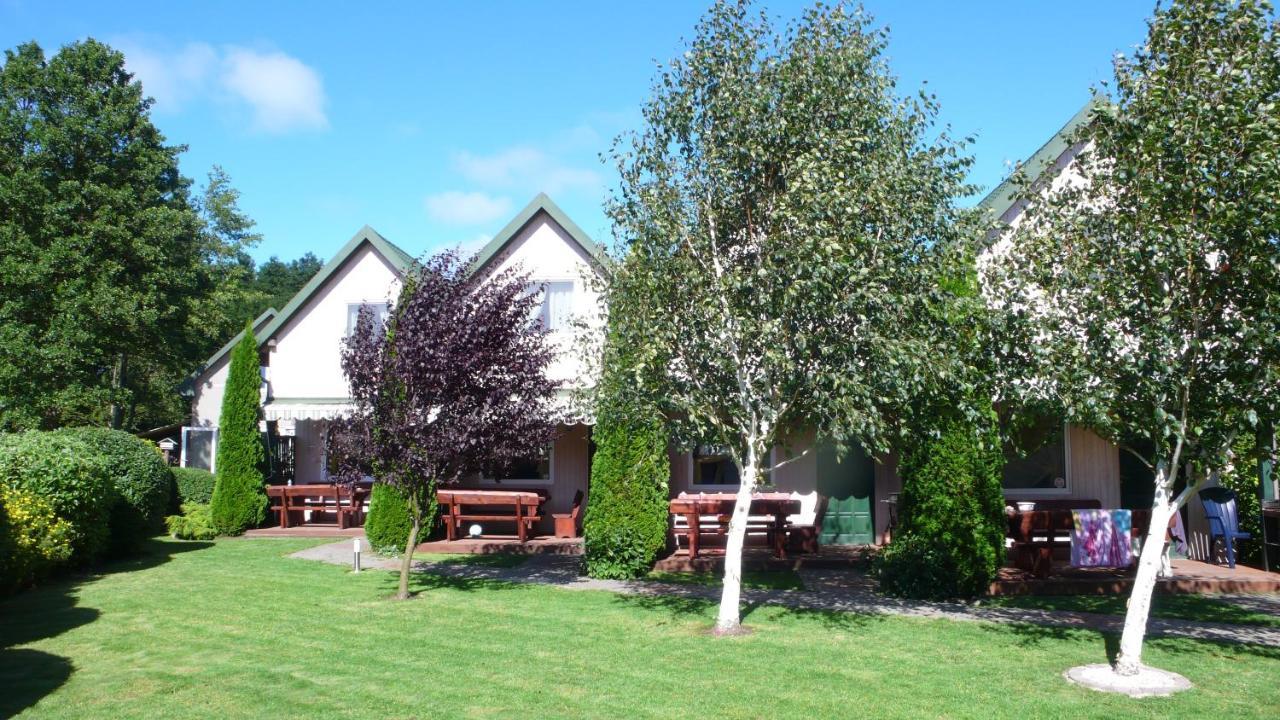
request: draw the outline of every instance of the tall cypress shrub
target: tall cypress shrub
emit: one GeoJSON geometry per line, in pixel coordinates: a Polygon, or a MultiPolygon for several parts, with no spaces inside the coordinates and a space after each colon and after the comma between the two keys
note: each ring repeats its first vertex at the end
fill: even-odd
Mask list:
{"type": "Polygon", "coordinates": [[[985,593],[1003,562],[1005,525],[1001,473],[1004,462],[998,435],[990,426],[978,426],[961,419],[943,421],[936,436],[919,443],[905,452],[900,468],[904,486],[899,498],[899,523],[892,542],[880,556],[878,566],[881,588],[892,595],[931,599],[976,597],[985,593]]]}
{"type": "Polygon", "coordinates": [[[364,524],[365,535],[370,545],[375,551],[385,554],[397,554],[404,551],[413,525],[408,501],[398,488],[381,483],[377,483],[373,486],[370,498],[370,508],[364,524]]]}
{"type": "Polygon", "coordinates": [[[267,503],[264,487],[265,454],[259,428],[260,398],[259,392],[260,382],[259,356],[251,323],[246,323],[244,335],[232,352],[228,377],[224,391],[220,417],[219,432],[215,464],[216,478],[211,503],[211,512],[215,526],[221,534],[234,535],[261,524],[265,516],[267,503]]]}
{"type": "Polygon", "coordinates": [[[622,338],[634,336],[619,330],[622,324],[635,320],[631,316],[612,315],[605,343],[603,370],[597,396],[597,422],[593,435],[597,448],[592,462],[589,497],[584,516],[584,562],[587,575],[598,578],[623,579],[642,576],[648,573],[667,541],[669,465],[667,428],[657,403],[651,369],[661,362],[657,355],[628,345],[622,338]]]}

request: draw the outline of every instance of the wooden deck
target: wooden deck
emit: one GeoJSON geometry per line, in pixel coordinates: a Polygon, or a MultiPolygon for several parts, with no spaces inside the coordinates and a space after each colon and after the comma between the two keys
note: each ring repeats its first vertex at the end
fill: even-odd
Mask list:
{"type": "MultiPolygon", "coordinates": [[[[744,548],[743,569],[757,570],[814,568],[819,569],[863,569],[868,568],[873,549],[866,546],[822,546],[817,553],[789,553],[783,558],[775,557],[771,548],[755,545],[744,548]]],[[[687,550],[681,550],[658,560],[654,569],[663,572],[722,572],[724,565],[724,551],[722,547],[701,548],[697,557],[691,557],[687,550]]]]}
{"type": "MultiPolygon", "coordinates": [[[[1134,572],[1108,569],[1074,568],[1064,565],[1055,565],[1046,578],[1038,578],[1023,570],[1009,567],[1002,568],[999,576],[988,591],[993,595],[1072,595],[1076,594],[1115,595],[1128,593],[1132,589],[1134,572]]],[[[1164,593],[1280,593],[1280,573],[1272,573],[1238,564],[1236,568],[1183,559],[1174,559],[1173,564],[1173,578],[1158,580],[1156,591],[1164,593]]]]}

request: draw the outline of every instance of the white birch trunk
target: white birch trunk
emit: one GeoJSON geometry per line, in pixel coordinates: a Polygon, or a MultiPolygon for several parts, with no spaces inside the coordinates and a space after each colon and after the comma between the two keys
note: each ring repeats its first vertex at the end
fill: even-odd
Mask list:
{"type": "Polygon", "coordinates": [[[1142,646],[1145,636],[1155,584],[1163,564],[1165,553],[1165,536],[1169,520],[1176,509],[1172,493],[1172,479],[1165,464],[1159,463],[1156,469],[1156,485],[1149,528],[1141,548],[1136,576],[1126,612],[1119,650],[1114,666],[1116,674],[1128,676],[1136,675],[1140,670],[1142,646]]]}
{"type": "Polygon", "coordinates": [[[756,485],[757,472],[755,450],[749,447],[740,475],[741,482],[735,499],[735,503],[727,534],[722,593],[715,630],[719,634],[736,632],[740,627],[740,610],[743,552],[752,496],[756,485]]]}

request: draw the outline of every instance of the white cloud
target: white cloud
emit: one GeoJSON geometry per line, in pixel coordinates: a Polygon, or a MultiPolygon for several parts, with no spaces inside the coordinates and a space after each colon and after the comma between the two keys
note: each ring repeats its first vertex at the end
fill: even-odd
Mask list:
{"type": "Polygon", "coordinates": [[[232,47],[227,49],[221,83],[225,89],[248,104],[253,112],[255,128],[269,133],[279,133],[297,129],[324,129],[328,127],[328,121],[324,108],[326,100],[321,79],[316,71],[299,60],[282,52],[260,52],[248,49],[232,47]]]}
{"type": "Polygon", "coordinates": [[[489,155],[478,155],[467,152],[457,153],[453,160],[454,166],[464,178],[481,186],[526,192],[544,191],[551,194],[574,190],[596,191],[604,185],[601,174],[594,169],[574,167],[537,148],[525,145],[512,147],[489,155]]]}
{"type": "Polygon", "coordinates": [[[491,195],[481,192],[465,192],[451,191],[430,195],[425,200],[425,206],[429,216],[439,222],[456,225],[468,225],[489,223],[503,218],[512,212],[512,204],[509,198],[491,195]]]}
{"type": "Polygon", "coordinates": [[[200,42],[189,43],[172,53],[148,48],[134,41],[124,40],[115,43],[125,55],[126,67],[142,84],[144,93],[154,98],[156,112],[177,112],[189,101],[207,92],[209,81],[218,63],[218,53],[212,46],[200,42]]]}

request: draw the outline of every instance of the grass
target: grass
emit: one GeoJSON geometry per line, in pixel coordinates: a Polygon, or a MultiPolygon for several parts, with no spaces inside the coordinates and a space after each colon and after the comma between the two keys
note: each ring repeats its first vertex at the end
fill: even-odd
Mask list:
{"type": "Polygon", "coordinates": [[[436,554],[422,553],[415,555],[415,561],[444,565],[466,565],[480,567],[505,568],[514,568],[524,564],[529,556],[512,553],[466,554],[436,554]]]}
{"type": "Polygon", "coordinates": [[[1104,660],[1115,640],[1090,631],[938,620],[792,611],[768,606],[747,609],[750,636],[720,639],[707,636],[716,609],[706,602],[417,575],[414,600],[392,601],[396,574],[379,570],[353,574],[341,567],[284,557],[314,541],[259,539],[193,543],[156,542],[151,555],[96,576],[52,584],[0,603],[0,715],[48,718],[425,717],[678,717],[690,714],[732,718],[789,717],[963,718],[1272,717],[1280,702],[1280,649],[1155,638],[1147,644],[1145,661],[1189,676],[1197,689],[1169,699],[1132,700],[1069,686],[1060,675],[1068,666],[1104,660]]]}
{"type": "MultiPolygon", "coordinates": [[[[1155,594],[1153,598],[1151,615],[1156,617],[1265,626],[1280,628],[1280,616],[1257,612],[1210,596],[1185,594],[1155,594]]],[[[1127,596],[1077,596],[1004,596],[992,598],[983,602],[994,606],[1082,612],[1116,615],[1124,615],[1127,607],[1127,596]]]]}
{"type": "MultiPolygon", "coordinates": [[[[801,577],[792,569],[763,571],[751,570],[744,570],[742,582],[744,588],[756,589],[801,590],[805,588],[801,577]]],[[[718,586],[722,580],[722,574],[713,572],[668,572],[652,571],[645,579],[661,582],[718,586]]]]}

